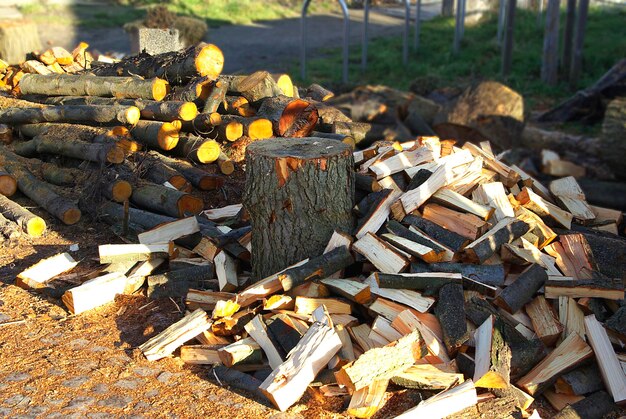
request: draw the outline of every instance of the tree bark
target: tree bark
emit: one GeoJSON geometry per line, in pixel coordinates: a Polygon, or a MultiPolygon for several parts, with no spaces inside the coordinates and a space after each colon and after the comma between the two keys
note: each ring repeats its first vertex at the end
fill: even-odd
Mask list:
{"type": "Polygon", "coordinates": [[[37,94],[53,96],[95,96],[125,98],[137,98],[161,101],[169,91],[169,84],[161,79],[142,80],[135,77],[96,77],[89,75],[79,75],[57,74],[45,76],[34,74],[25,74],[19,82],[19,87],[22,94],[37,94]]]}
{"type": "Polygon", "coordinates": [[[45,221],[13,201],[2,195],[0,195],[0,213],[8,219],[16,223],[19,228],[31,237],[40,237],[45,232],[46,226],[45,221]]]}
{"type": "Polygon", "coordinates": [[[0,243],[4,244],[5,241],[8,241],[10,243],[17,239],[20,235],[20,231],[18,229],[17,225],[6,218],[0,213],[0,243]]]}
{"type": "Polygon", "coordinates": [[[118,164],[123,162],[125,157],[124,150],[119,147],[114,143],[103,144],[86,142],[69,138],[59,139],[58,137],[49,135],[44,133],[25,143],[20,143],[15,148],[15,152],[20,155],[27,157],[32,157],[35,151],[38,154],[51,154],[58,155],[99,163],[107,163],[118,164]]]}
{"type": "Polygon", "coordinates": [[[149,79],[156,77],[163,79],[174,85],[184,85],[196,76],[206,76],[213,80],[217,79],[223,69],[224,57],[222,51],[216,46],[212,44],[201,43],[178,52],[168,52],[152,56],[146,53],[128,57],[117,63],[100,66],[91,70],[92,74],[99,76],[139,76],[149,79]]]}
{"type": "Polygon", "coordinates": [[[182,126],[180,121],[167,122],[149,121],[140,120],[131,131],[133,138],[137,141],[150,147],[165,150],[172,150],[178,144],[179,138],[179,132],[182,126]]]}
{"type": "Polygon", "coordinates": [[[558,66],[559,26],[559,20],[560,4],[559,0],[548,0],[548,5],[546,11],[546,19],[544,35],[543,50],[541,73],[541,80],[552,87],[558,83],[558,66]]]}
{"type": "Polygon", "coordinates": [[[220,146],[216,141],[205,139],[191,135],[178,137],[180,138],[175,148],[171,150],[171,154],[180,157],[188,159],[198,163],[206,164],[215,162],[218,158],[221,151],[220,146]]]}
{"type": "Polygon", "coordinates": [[[219,175],[211,174],[199,168],[194,166],[187,162],[178,159],[174,159],[160,154],[156,152],[149,152],[148,155],[161,161],[175,170],[185,177],[193,186],[201,190],[215,190],[221,188],[224,183],[224,178],[219,175]]]}
{"type": "MultiPolygon", "coordinates": [[[[216,285],[216,281],[208,282],[216,277],[214,267],[211,263],[206,265],[194,266],[181,269],[175,270],[162,274],[148,276],[147,281],[148,285],[147,296],[151,299],[172,297],[177,298],[186,296],[190,288],[195,289],[208,289],[207,285],[216,285]]],[[[209,288],[217,288],[213,286],[209,288]]]]}
{"type": "Polygon", "coordinates": [[[606,110],[602,127],[602,133],[600,137],[600,155],[607,163],[617,177],[621,179],[626,179],[626,145],[624,139],[626,136],[626,98],[616,98],[609,103],[606,110]]]}
{"type": "Polygon", "coordinates": [[[449,354],[453,355],[461,345],[463,345],[469,338],[469,332],[467,329],[464,306],[463,287],[461,284],[447,284],[439,289],[439,299],[434,311],[441,325],[443,334],[443,340],[449,354]]]}
{"type": "Polygon", "coordinates": [[[533,264],[521,273],[517,280],[503,290],[498,296],[495,301],[497,305],[512,313],[519,311],[545,283],[547,279],[547,275],[544,269],[539,264],[533,264]]]}
{"type": "Polygon", "coordinates": [[[310,103],[301,99],[295,99],[282,95],[265,99],[259,109],[257,115],[268,119],[272,122],[275,134],[284,137],[307,137],[313,130],[317,123],[318,119],[317,109],[310,103]]]}
{"type": "Polygon", "coordinates": [[[154,184],[156,185],[144,185],[134,188],[131,197],[131,201],[141,207],[153,211],[159,212],[169,216],[181,218],[190,215],[195,215],[201,212],[204,206],[202,200],[198,198],[180,191],[163,186],[154,184]]]}
{"type": "Polygon", "coordinates": [[[304,259],[322,254],[334,230],[350,231],[353,227],[352,208],[354,204],[354,178],[352,153],[346,145],[332,140],[320,139],[293,139],[289,138],[252,143],[246,151],[247,176],[244,197],[244,204],[250,215],[252,227],[252,257],[253,277],[258,280],[304,259]]]}

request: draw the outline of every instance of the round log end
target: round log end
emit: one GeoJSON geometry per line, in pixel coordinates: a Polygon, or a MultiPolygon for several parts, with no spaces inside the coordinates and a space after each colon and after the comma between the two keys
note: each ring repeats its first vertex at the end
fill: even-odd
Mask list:
{"type": "Polygon", "coordinates": [[[221,74],[224,63],[224,56],[220,48],[212,44],[206,44],[200,51],[196,57],[195,62],[198,73],[202,76],[207,76],[212,79],[216,79],[221,74]]]}
{"type": "Polygon", "coordinates": [[[287,74],[280,74],[274,76],[276,83],[284,95],[288,97],[294,97],[294,86],[291,77],[287,74]]]}
{"type": "Polygon", "coordinates": [[[154,82],[152,88],[152,95],[154,100],[159,101],[163,100],[170,91],[170,86],[168,82],[162,79],[157,78],[154,82]]]}
{"type": "Polygon", "coordinates": [[[265,139],[272,138],[274,135],[272,122],[269,120],[264,118],[260,118],[253,121],[249,124],[248,131],[248,135],[252,140],[261,139],[265,139]]]}
{"type": "Polygon", "coordinates": [[[220,177],[212,176],[206,176],[201,179],[198,185],[199,189],[206,191],[211,190],[216,190],[220,188],[224,185],[224,179],[220,177]]]}
{"type": "Polygon", "coordinates": [[[177,202],[179,213],[179,217],[183,217],[189,215],[195,215],[200,213],[204,209],[204,205],[202,200],[194,196],[188,194],[182,196],[177,202]]]}
{"type": "Polygon", "coordinates": [[[215,141],[205,141],[200,145],[196,151],[196,156],[199,162],[206,164],[215,162],[218,158],[221,152],[219,144],[215,141]]]}
{"type": "Polygon", "coordinates": [[[231,121],[226,124],[224,130],[226,139],[229,141],[235,141],[242,137],[244,132],[243,128],[244,128],[242,123],[235,121],[231,121]]]}
{"type": "Polygon", "coordinates": [[[355,139],[351,136],[345,136],[342,142],[347,145],[353,150],[357,149],[356,148],[356,143],[355,139]]]}
{"type": "Polygon", "coordinates": [[[46,223],[42,218],[38,217],[30,218],[26,224],[26,232],[29,236],[34,238],[39,237],[45,232],[46,228],[46,223]]]}
{"type": "Polygon", "coordinates": [[[159,131],[157,140],[160,148],[167,151],[175,148],[178,143],[179,137],[179,132],[182,126],[181,122],[179,120],[167,123],[163,123],[159,131]]]}
{"type": "Polygon", "coordinates": [[[179,118],[183,121],[190,121],[194,119],[197,115],[198,114],[198,110],[196,104],[192,102],[185,102],[185,103],[181,105],[179,112],[179,118]]]}
{"type": "Polygon", "coordinates": [[[81,216],[81,211],[77,208],[70,208],[63,213],[62,218],[63,223],[67,225],[71,225],[75,224],[80,220],[81,216]]]}
{"type": "Polygon", "coordinates": [[[306,137],[312,132],[318,120],[318,112],[316,108],[312,106],[309,102],[301,99],[297,99],[290,102],[284,109],[279,121],[279,135],[283,136],[306,137]]]}
{"type": "Polygon", "coordinates": [[[123,148],[116,145],[112,147],[107,151],[106,155],[106,159],[108,163],[117,164],[119,164],[123,162],[125,158],[125,152],[123,148]]]}
{"type": "Polygon", "coordinates": [[[15,193],[17,189],[17,183],[15,178],[10,175],[6,174],[4,175],[0,175],[0,194],[9,197],[15,193]]]}
{"type": "Polygon", "coordinates": [[[114,201],[120,203],[125,201],[129,199],[132,193],[132,187],[130,183],[124,180],[117,180],[112,184],[111,189],[111,196],[114,201]]]}
{"type": "Polygon", "coordinates": [[[183,176],[179,175],[176,175],[171,177],[168,181],[169,183],[177,189],[181,191],[187,192],[191,190],[191,186],[183,176]]]}
{"type": "Polygon", "coordinates": [[[235,169],[234,163],[229,160],[225,160],[227,161],[219,161],[218,164],[219,167],[221,172],[225,175],[229,175],[233,173],[235,169]]]}
{"type": "Polygon", "coordinates": [[[130,106],[123,111],[123,115],[121,117],[121,122],[128,124],[133,126],[136,125],[140,118],[140,109],[134,106],[130,106]]]}
{"type": "Polygon", "coordinates": [[[217,126],[221,124],[222,120],[220,113],[214,112],[210,114],[209,115],[209,121],[212,126],[217,126]]]}
{"type": "Polygon", "coordinates": [[[126,138],[132,138],[132,136],[129,129],[123,126],[116,126],[111,129],[109,133],[114,136],[126,138]]]}
{"type": "Polygon", "coordinates": [[[125,152],[130,153],[138,152],[138,151],[142,150],[142,146],[140,143],[130,140],[126,139],[122,139],[117,142],[117,146],[124,150],[125,152]]]}

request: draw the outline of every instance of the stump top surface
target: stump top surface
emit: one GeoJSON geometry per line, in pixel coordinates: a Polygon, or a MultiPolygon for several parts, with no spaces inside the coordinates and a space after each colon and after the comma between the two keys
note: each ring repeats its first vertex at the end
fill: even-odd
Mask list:
{"type": "Polygon", "coordinates": [[[277,158],[292,157],[300,159],[312,159],[333,156],[351,151],[349,146],[336,140],[312,137],[306,138],[279,138],[255,142],[248,146],[247,150],[251,153],[277,158]]]}

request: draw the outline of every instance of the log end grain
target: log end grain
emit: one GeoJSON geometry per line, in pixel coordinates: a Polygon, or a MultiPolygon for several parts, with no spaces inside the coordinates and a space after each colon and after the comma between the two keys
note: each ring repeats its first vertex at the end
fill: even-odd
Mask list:
{"type": "Polygon", "coordinates": [[[61,218],[64,224],[68,225],[72,225],[77,223],[80,219],[82,214],[81,215],[81,211],[77,208],[69,208],[65,211],[64,211],[61,218]]]}
{"type": "Polygon", "coordinates": [[[16,179],[12,176],[8,174],[4,173],[0,173],[0,194],[9,197],[15,193],[17,189],[17,183],[16,179]]]}
{"type": "Polygon", "coordinates": [[[132,187],[130,183],[124,180],[117,180],[109,185],[110,191],[109,195],[113,201],[118,202],[123,202],[129,199],[132,193],[132,187]]]}
{"type": "Polygon", "coordinates": [[[209,78],[216,79],[221,74],[224,63],[224,56],[220,48],[212,44],[207,44],[201,48],[195,59],[196,69],[201,76],[208,76],[209,78]]]}
{"type": "Polygon", "coordinates": [[[183,121],[190,121],[194,119],[198,114],[198,110],[196,104],[192,102],[184,102],[180,107],[178,114],[179,119],[183,121]]]}
{"type": "Polygon", "coordinates": [[[180,121],[177,120],[172,122],[166,123],[163,124],[159,131],[157,140],[159,145],[162,149],[167,151],[171,150],[177,146],[179,139],[179,132],[182,126],[180,121]]]}
{"type": "Polygon", "coordinates": [[[312,132],[317,123],[319,117],[317,109],[305,100],[298,99],[289,103],[285,108],[279,120],[279,133],[282,136],[297,137],[306,137],[312,132]]]}
{"type": "Polygon", "coordinates": [[[214,141],[205,141],[196,149],[196,157],[199,162],[206,164],[215,162],[219,156],[221,151],[220,147],[218,143],[214,141]]]}
{"type": "Polygon", "coordinates": [[[192,195],[186,194],[179,199],[178,204],[179,213],[179,217],[183,217],[189,214],[195,215],[200,213],[204,208],[204,204],[202,200],[192,195]]]}
{"type": "Polygon", "coordinates": [[[154,100],[159,101],[163,100],[167,95],[170,91],[170,86],[168,82],[164,80],[156,78],[152,86],[152,96],[154,100]]]}
{"type": "Polygon", "coordinates": [[[231,141],[235,141],[239,139],[243,136],[244,128],[242,123],[235,121],[229,121],[222,125],[221,124],[221,129],[223,132],[224,139],[231,141]]]}
{"type": "Polygon", "coordinates": [[[133,126],[139,121],[140,117],[140,111],[138,107],[134,106],[130,106],[121,110],[118,116],[118,120],[122,122],[133,126]]]}
{"type": "Polygon", "coordinates": [[[29,236],[34,238],[39,237],[45,232],[46,228],[46,223],[42,218],[38,217],[33,217],[26,222],[26,232],[29,236]]]}
{"type": "Polygon", "coordinates": [[[227,161],[220,161],[219,160],[218,165],[222,174],[227,175],[229,175],[233,173],[235,169],[234,163],[229,160],[225,160],[227,161]]]}
{"type": "Polygon", "coordinates": [[[123,162],[125,158],[126,154],[124,149],[122,147],[114,146],[109,149],[106,154],[106,161],[109,163],[115,164],[119,164],[123,162]]]}
{"type": "Polygon", "coordinates": [[[261,139],[267,139],[273,137],[274,133],[273,130],[273,126],[270,120],[264,118],[260,118],[251,122],[248,127],[248,135],[252,140],[261,139]]]}

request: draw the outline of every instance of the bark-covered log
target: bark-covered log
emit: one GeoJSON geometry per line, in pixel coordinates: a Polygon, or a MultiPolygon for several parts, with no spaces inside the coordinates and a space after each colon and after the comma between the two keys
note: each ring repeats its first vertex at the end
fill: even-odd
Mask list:
{"type": "MultiPolygon", "coordinates": [[[[128,220],[129,226],[132,225],[137,227],[142,232],[153,228],[158,225],[174,221],[176,220],[176,218],[154,213],[136,208],[129,208],[128,215],[128,220]]],[[[100,218],[108,224],[114,226],[118,225],[121,226],[125,216],[123,206],[115,203],[106,201],[98,209],[98,217],[100,218]]]]}
{"type": "Polygon", "coordinates": [[[545,283],[547,279],[547,275],[543,267],[537,264],[532,264],[510,285],[501,292],[496,299],[495,303],[511,313],[515,313],[521,309],[545,283]]]}
{"type": "Polygon", "coordinates": [[[605,417],[610,413],[618,409],[617,407],[608,393],[604,391],[598,391],[579,401],[567,406],[556,415],[555,414],[554,419],[600,419],[605,417]]]}
{"type": "Polygon", "coordinates": [[[219,110],[220,113],[223,114],[235,115],[247,117],[254,116],[256,115],[256,109],[252,107],[249,103],[247,99],[242,96],[238,96],[226,95],[223,99],[220,105],[219,110]]]}
{"type": "Polygon", "coordinates": [[[4,123],[14,125],[49,122],[85,123],[108,125],[114,124],[135,125],[140,117],[140,112],[138,108],[134,106],[112,105],[61,105],[57,106],[50,106],[42,108],[12,108],[0,110],[0,123],[4,123]]]}
{"type": "Polygon", "coordinates": [[[190,101],[159,101],[136,99],[122,99],[91,96],[56,96],[52,97],[36,95],[26,95],[23,99],[43,104],[61,106],[86,106],[135,107],[139,109],[141,118],[144,119],[168,122],[178,120],[189,121],[196,117],[198,112],[195,104],[190,101]]]}
{"type": "Polygon", "coordinates": [[[222,122],[221,114],[214,112],[212,113],[201,113],[192,120],[183,122],[181,129],[181,131],[191,133],[205,137],[215,138],[217,134],[215,128],[219,126],[222,122]]]}
{"type": "Polygon", "coordinates": [[[19,228],[31,237],[39,237],[46,231],[46,224],[43,219],[35,215],[28,210],[3,195],[0,195],[0,213],[9,220],[16,223],[19,228]]]}
{"type": "Polygon", "coordinates": [[[268,98],[280,95],[282,92],[272,77],[271,74],[266,71],[258,71],[248,76],[243,78],[235,76],[235,78],[229,79],[229,92],[233,92],[239,94],[247,99],[251,103],[259,101],[265,98],[268,98]]]}
{"type": "Polygon", "coordinates": [[[244,204],[251,218],[252,232],[253,276],[258,279],[263,278],[301,260],[322,254],[334,230],[351,231],[353,226],[352,209],[354,205],[354,177],[352,153],[346,145],[327,139],[279,139],[253,143],[247,148],[246,157],[247,175],[244,196],[244,204]]]}
{"type": "Polygon", "coordinates": [[[188,159],[198,163],[206,164],[215,162],[218,158],[221,151],[220,146],[215,140],[209,140],[191,135],[180,136],[177,144],[175,148],[171,150],[171,153],[176,156],[188,159]]]}
{"type": "Polygon", "coordinates": [[[598,138],[575,135],[559,131],[554,131],[542,129],[534,126],[526,125],[522,133],[521,141],[521,145],[537,150],[549,149],[559,153],[564,153],[571,152],[582,153],[587,156],[598,156],[600,152],[600,142],[598,138]]]}
{"type": "Polygon", "coordinates": [[[487,81],[467,89],[452,107],[440,113],[435,119],[433,128],[441,138],[451,138],[466,141],[483,141],[488,140],[499,148],[507,149],[518,142],[524,126],[524,106],[522,96],[505,85],[492,81],[487,81]]]}
{"type": "Polygon", "coordinates": [[[201,43],[178,52],[170,52],[154,55],[144,53],[126,58],[117,63],[103,65],[92,69],[91,73],[98,76],[140,76],[148,79],[156,77],[166,80],[173,85],[184,84],[197,76],[207,76],[214,80],[220,75],[224,62],[223,52],[216,46],[212,44],[201,43]]]}
{"type": "Polygon", "coordinates": [[[500,287],[504,285],[505,277],[505,271],[503,265],[499,264],[495,265],[480,265],[457,263],[451,263],[441,262],[432,264],[426,265],[428,269],[434,272],[449,272],[460,273],[464,276],[479,282],[493,286],[500,287]]]}
{"type": "Polygon", "coordinates": [[[261,382],[250,375],[231,368],[227,368],[223,366],[216,366],[213,371],[219,381],[234,388],[246,391],[254,395],[262,396],[262,394],[259,389],[261,382]]]}
{"type": "Polygon", "coordinates": [[[131,131],[133,138],[137,141],[150,147],[165,150],[172,150],[178,144],[179,138],[179,132],[182,126],[181,122],[177,120],[172,122],[145,121],[141,120],[135,125],[131,131]]]}
{"type": "Polygon", "coordinates": [[[218,139],[222,140],[235,141],[244,136],[248,137],[253,140],[263,139],[267,139],[274,136],[274,131],[272,123],[269,119],[260,117],[244,117],[232,115],[227,115],[222,118],[222,122],[218,128],[218,139]]]}
{"type": "Polygon", "coordinates": [[[583,178],[578,180],[578,182],[585,194],[586,200],[591,204],[603,207],[617,209],[622,211],[626,211],[626,183],[622,183],[596,180],[596,179],[583,178]]]}
{"type": "Polygon", "coordinates": [[[20,155],[28,157],[38,154],[54,154],[97,163],[107,163],[118,164],[123,162],[125,155],[124,150],[114,143],[90,143],[70,138],[61,139],[54,135],[50,135],[44,133],[25,143],[20,143],[15,148],[15,152],[20,155]]]}
{"type": "Polygon", "coordinates": [[[224,80],[217,80],[214,84],[210,93],[206,99],[203,109],[203,114],[209,114],[217,112],[220,105],[224,99],[228,90],[229,85],[228,81],[224,80]]]}
{"type": "Polygon", "coordinates": [[[434,311],[441,325],[443,333],[443,340],[449,354],[451,355],[455,353],[457,349],[469,339],[469,333],[466,322],[464,305],[463,288],[462,284],[447,284],[440,288],[438,301],[434,311]]]}
{"type": "Polygon", "coordinates": [[[162,185],[167,182],[179,190],[185,192],[189,192],[193,189],[191,185],[184,176],[161,160],[154,158],[146,158],[141,160],[138,166],[139,175],[143,178],[157,184],[162,185]]]}
{"type": "Polygon", "coordinates": [[[572,395],[583,395],[602,390],[604,387],[600,371],[596,363],[594,362],[578,368],[559,377],[555,385],[557,392],[572,395]]]}
{"type": "Polygon", "coordinates": [[[421,272],[417,275],[413,274],[390,274],[378,272],[373,274],[380,288],[401,289],[415,290],[419,291],[426,296],[433,296],[438,294],[443,286],[450,284],[461,284],[462,280],[462,276],[452,274],[432,272],[421,272]]]}
{"type": "Polygon", "coordinates": [[[17,190],[17,182],[14,176],[9,173],[0,165],[0,194],[8,197],[12,196],[17,190]]]}
{"type": "Polygon", "coordinates": [[[16,224],[4,217],[0,211],[0,243],[4,244],[5,241],[8,241],[10,243],[14,241],[21,235],[19,230],[16,224]]]}
{"type": "Polygon", "coordinates": [[[522,221],[511,218],[505,218],[498,223],[488,232],[470,244],[464,249],[465,255],[469,261],[474,262],[482,263],[498,251],[503,244],[511,243],[514,240],[524,235],[529,229],[529,225],[522,221]]]}
{"type": "Polygon", "coordinates": [[[257,115],[268,119],[272,122],[275,134],[284,137],[306,137],[310,135],[318,121],[318,114],[314,105],[302,99],[295,99],[282,95],[265,99],[259,109],[257,115]]]}
{"type": "Polygon", "coordinates": [[[0,162],[17,180],[19,190],[49,213],[53,215],[67,225],[71,225],[76,223],[80,220],[81,212],[72,202],[53,191],[47,183],[40,180],[31,173],[19,160],[18,156],[6,150],[0,157],[0,162]]]}
{"type": "Polygon", "coordinates": [[[354,258],[346,246],[341,246],[310,260],[303,265],[288,269],[284,272],[278,275],[278,278],[281,283],[284,290],[287,291],[310,280],[325,278],[342,269],[350,265],[354,262],[354,258]]]}
{"type": "Polygon", "coordinates": [[[202,190],[215,190],[221,188],[224,183],[224,178],[219,175],[211,174],[187,162],[181,160],[168,157],[155,152],[149,152],[148,154],[153,158],[160,160],[164,163],[171,167],[184,176],[195,187],[202,190]]]}
{"type": "Polygon", "coordinates": [[[451,231],[447,230],[432,222],[421,217],[412,214],[404,217],[402,222],[413,226],[429,237],[449,248],[455,252],[458,252],[464,248],[469,242],[469,240],[462,236],[451,231]]]}
{"type": "Polygon", "coordinates": [[[19,87],[22,94],[37,94],[53,96],[95,96],[125,98],[139,98],[158,101],[163,99],[169,91],[169,85],[165,80],[159,79],[144,80],[133,77],[96,77],[89,75],[81,75],[55,74],[46,76],[35,74],[25,74],[19,82],[19,87]]]}
{"type": "Polygon", "coordinates": [[[148,286],[147,295],[150,299],[173,297],[185,297],[190,289],[208,289],[207,285],[214,285],[210,288],[216,288],[216,281],[208,281],[215,278],[215,273],[214,266],[208,262],[204,265],[194,266],[170,271],[162,274],[148,276],[147,280],[148,286]]]}
{"type": "Polygon", "coordinates": [[[170,101],[194,102],[198,107],[202,106],[203,102],[207,99],[215,83],[213,78],[206,76],[196,76],[191,81],[184,85],[180,85],[172,86],[170,93],[166,96],[165,100],[170,101]]]}
{"type": "Polygon", "coordinates": [[[140,207],[174,217],[181,218],[185,216],[197,214],[201,212],[204,206],[202,200],[196,197],[174,189],[159,185],[143,185],[134,188],[131,197],[131,201],[140,207]]]}
{"type": "Polygon", "coordinates": [[[301,96],[306,98],[309,97],[314,100],[322,102],[332,98],[335,96],[333,92],[329,90],[318,84],[313,83],[306,88],[301,96]]]}
{"type": "Polygon", "coordinates": [[[626,179],[626,145],[623,139],[626,138],[626,98],[616,98],[609,103],[606,109],[600,139],[600,155],[604,161],[606,161],[613,172],[618,178],[626,179]]]}

